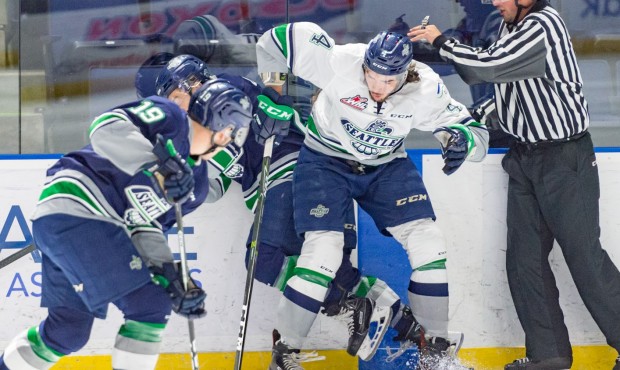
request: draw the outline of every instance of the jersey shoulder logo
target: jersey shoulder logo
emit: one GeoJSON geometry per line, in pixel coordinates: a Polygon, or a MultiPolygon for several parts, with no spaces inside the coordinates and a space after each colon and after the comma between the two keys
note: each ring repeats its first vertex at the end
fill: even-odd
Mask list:
{"type": "Polygon", "coordinates": [[[311,43],[321,46],[327,49],[331,49],[332,47],[331,43],[327,37],[323,34],[313,34],[310,40],[311,43]]]}
{"type": "Polygon", "coordinates": [[[449,103],[446,108],[446,111],[451,112],[460,112],[462,111],[462,107],[449,103]]]}
{"type": "Polygon", "coordinates": [[[226,169],[224,173],[225,176],[231,179],[235,178],[239,178],[243,176],[244,170],[244,169],[243,165],[238,164],[234,164],[226,169]]]}
{"type": "Polygon", "coordinates": [[[349,97],[340,99],[340,102],[353,108],[361,111],[367,108],[368,104],[368,98],[364,98],[359,95],[357,95],[353,97],[349,97]]]}

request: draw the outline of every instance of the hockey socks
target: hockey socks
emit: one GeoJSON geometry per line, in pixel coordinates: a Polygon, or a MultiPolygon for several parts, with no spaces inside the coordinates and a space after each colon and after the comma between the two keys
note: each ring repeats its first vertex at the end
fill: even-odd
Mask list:
{"type": "Polygon", "coordinates": [[[39,333],[39,326],[34,326],[21,333],[11,341],[0,358],[0,369],[23,370],[45,370],[51,368],[64,354],[56,351],[46,345],[43,341],[39,333]]]}
{"type": "Polygon", "coordinates": [[[112,363],[113,369],[132,370],[142,370],[155,369],[158,358],[162,336],[166,324],[156,323],[148,323],[128,320],[121,327],[117,335],[114,348],[112,354],[112,363]]]}

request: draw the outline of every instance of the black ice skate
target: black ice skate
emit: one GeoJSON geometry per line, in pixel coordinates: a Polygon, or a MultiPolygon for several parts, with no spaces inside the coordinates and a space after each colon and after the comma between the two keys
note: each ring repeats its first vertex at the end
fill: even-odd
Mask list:
{"type": "Polygon", "coordinates": [[[419,368],[422,370],[432,370],[440,368],[463,369],[472,369],[466,366],[460,365],[457,359],[457,354],[460,349],[464,339],[463,333],[457,332],[450,332],[449,335],[453,338],[450,340],[439,337],[434,337],[428,338],[420,349],[419,368]]]}
{"type": "Polygon", "coordinates": [[[426,342],[424,329],[416,320],[411,311],[410,307],[404,306],[399,313],[403,316],[399,320],[406,322],[408,327],[399,331],[397,336],[393,338],[393,341],[400,342],[400,346],[396,351],[392,352],[391,348],[387,347],[386,350],[388,355],[386,358],[386,362],[391,362],[399,357],[415,344],[418,349],[426,346],[426,342]]]}
{"type": "Polygon", "coordinates": [[[366,334],[362,343],[357,352],[357,356],[364,361],[369,361],[375,354],[383,338],[389,327],[392,316],[392,309],[388,306],[380,306],[375,304],[370,321],[368,324],[369,329],[366,334]]]}
{"type": "Polygon", "coordinates": [[[358,356],[363,360],[367,361],[374,355],[379,344],[388,327],[391,316],[391,311],[389,307],[376,306],[374,301],[370,298],[350,297],[343,302],[343,307],[346,311],[350,312],[351,318],[348,322],[349,338],[347,349],[348,353],[353,356],[358,356]],[[370,336],[368,335],[372,326],[374,329],[370,336]]]}
{"type": "Polygon", "coordinates": [[[325,356],[319,356],[316,351],[310,352],[302,352],[298,349],[293,349],[284,342],[281,341],[279,333],[275,329],[273,333],[274,343],[272,350],[272,360],[268,370],[304,370],[300,363],[324,360],[325,356]]]}

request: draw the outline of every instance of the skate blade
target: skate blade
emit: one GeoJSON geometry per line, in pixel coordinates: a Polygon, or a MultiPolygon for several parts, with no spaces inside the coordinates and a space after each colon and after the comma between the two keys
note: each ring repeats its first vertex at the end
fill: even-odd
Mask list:
{"type": "Polygon", "coordinates": [[[453,331],[449,331],[448,334],[448,340],[454,345],[451,345],[450,355],[453,357],[457,357],[458,352],[461,348],[464,341],[464,333],[460,332],[453,331]]]}
{"type": "Polygon", "coordinates": [[[360,359],[364,361],[369,361],[375,354],[381,341],[386,333],[390,323],[392,315],[392,311],[390,307],[386,306],[376,306],[371,317],[370,323],[376,323],[376,329],[372,337],[371,337],[369,332],[358,350],[357,354],[360,359]]]}
{"type": "Polygon", "coordinates": [[[317,351],[314,351],[310,352],[302,352],[296,355],[298,362],[310,362],[321,361],[326,360],[326,356],[319,355],[317,351]]]}

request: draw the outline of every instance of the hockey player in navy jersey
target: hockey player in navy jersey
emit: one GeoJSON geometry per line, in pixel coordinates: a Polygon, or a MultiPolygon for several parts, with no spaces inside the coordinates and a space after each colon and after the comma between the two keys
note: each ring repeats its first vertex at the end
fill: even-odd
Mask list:
{"type": "Polygon", "coordinates": [[[409,279],[409,301],[414,315],[424,328],[429,342],[422,350],[423,364],[432,362],[449,352],[448,331],[448,284],[446,266],[447,251],[442,232],[434,222],[435,216],[422,179],[414,164],[408,159],[403,143],[412,128],[432,132],[439,138],[444,154],[444,172],[452,175],[466,160],[481,161],[487,153],[488,134],[485,128],[473,120],[463,105],[453,100],[440,79],[427,65],[413,61],[412,43],[403,35],[383,31],[368,44],[335,45],[334,40],[315,23],[299,22],[276,27],[263,34],[257,44],[258,73],[290,72],[312,83],[322,90],[314,104],[303,147],[300,152],[293,180],[294,206],[296,230],[305,236],[295,275],[289,279],[278,309],[277,327],[282,337],[274,346],[270,370],[301,369],[297,353],[303,344],[341,264],[344,233],[342,214],[353,198],[370,215],[383,233],[393,236],[407,251],[413,272],[409,279]]]}
{"type": "Polygon", "coordinates": [[[176,267],[163,232],[175,223],[173,203],[181,203],[184,215],[206,200],[208,188],[205,162],[231,141],[243,145],[251,119],[252,104],[245,94],[228,83],[219,81],[204,84],[192,97],[187,113],[169,100],[153,96],[113,108],[95,119],[89,128],[90,144],[79,150],[66,154],[48,170],[46,182],[33,216],[33,238],[42,255],[42,306],[48,307],[48,315],[41,323],[22,332],[11,341],[0,358],[0,369],[23,370],[48,369],[62,357],[77,351],[88,341],[94,319],[106,317],[108,304],[112,303],[123,312],[125,321],[117,335],[112,354],[112,368],[134,370],[155,369],[164,328],[172,311],[191,319],[203,317],[205,292],[191,280],[186,291],[183,286],[180,269],[176,267]],[[204,176],[198,176],[192,168],[201,167],[204,176]]]}
{"type": "MultiPolygon", "coordinates": [[[[368,360],[373,356],[388,324],[398,331],[397,340],[402,341],[405,350],[411,342],[418,341],[423,330],[413,316],[409,307],[402,304],[396,293],[380,279],[361,275],[351,264],[350,255],[356,244],[355,216],[352,208],[347,208],[344,227],[344,249],[342,263],[324,304],[324,312],[331,317],[340,314],[350,319],[350,336],[347,350],[352,356],[357,354],[363,359],[368,360]],[[366,338],[371,319],[383,323],[366,338]]],[[[259,247],[256,276],[258,281],[282,290],[294,272],[303,241],[296,233],[293,221],[292,174],[306,127],[295,120],[287,136],[277,140],[282,143],[274,148],[264,214],[259,247]]],[[[284,137],[286,128],[281,132],[275,123],[262,118],[263,125],[254,124],[250,136],[255,135],[256,141],[251,136],[241,148],[230,146],[209,161],[217,170],[208,172],[213,176],[219,170],[223,171],[223,178],[233,179],[241,184],[248,208],[253,210],[257,196],[258,176],[260,172],[263,148],[261,144],[272,133],[284,137]]],[[[210,78],[206,64],[192,56],[182,55],[169,62],[168,68],[160,73],[157,84],[158,94],[165,96],[185,107],[191,90],[210,78]]],[[[262,89],[255,83],[242,77],[218,73],[217,78],[223,78],[245,91],[251,98],[268,89],[262,89]]],[[[146,90],[150,84],[135,84],[139,94],[150,94],[146,90]]],[[[271,101],[281,102],[280,97],[272,92],[266,92],[272,97],[271,101]]],[[[254,110],[259,114],[259,104],[254,100],[254,110]]],[[[248,245],[252,234],[250,230],[248,245]]]]}

